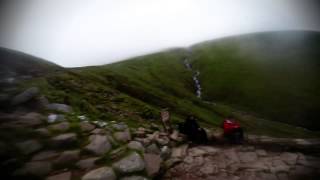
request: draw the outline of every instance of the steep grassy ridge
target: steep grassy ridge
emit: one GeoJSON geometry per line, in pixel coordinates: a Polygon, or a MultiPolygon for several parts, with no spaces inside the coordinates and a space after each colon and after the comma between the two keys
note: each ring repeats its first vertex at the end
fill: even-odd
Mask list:
{"type": "Polygon", "coordinates": [[[320,33],[310,32],[276,32],[272,33],[259,33],[227,38],[199,44],[192,47],[192,58],[194,67],[201,71],[200,79],[204,90],[204,99],[212,101],[224,103],[241,110],[258,114],[260,116],[273,120],[319,130],[320,124],[318,112],[320,111],[320,33]]]}

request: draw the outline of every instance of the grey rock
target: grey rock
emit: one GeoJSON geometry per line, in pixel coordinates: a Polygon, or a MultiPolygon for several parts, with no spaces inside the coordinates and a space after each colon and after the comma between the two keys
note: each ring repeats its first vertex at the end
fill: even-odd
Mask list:
{"type": "Polygon", "coordinates": [[[57,131],[66,132],[70,127],[70,123],[68,122],[59,122],[61,123],[50,125],[48,128],[55,131],[57,131]]]}
{"type": "Polygon", "coordinates": [[[65,151],[61,153],[59,157],[55,160],[53,161],[55,165],[61,166],[62,164],[62,166],[66,166],[70,164],[72,164],[77,161],[80,157],[80,150],[72,150],[68,151],[65,151]]]}
{"type": "Polygon", "coordinates": [[[37,96],[38,96],[39,92],[39,89],[36,87],[32,87],[19,94],[14,97],[11,102],[11,105],[15,106],[18,105],[25,103],[37,96]]]}
{"type": "Polygon", "coordinates": [[[97,169],[96,169],[89,172],[82,177],[82,180],[116,180],[116,176],[113,170],[111,169],[113,168],[107,167],[102,167],[97,169]]]}
{"type": "Polygon", "coordinates": [[[97,155],[102,155],[110,150],[112,146],[111,145],[107,137],[108,136],[100,135],[91,135],[89,138],[90,143],[85,147],[86,150],[91,152],[97,155]]]}
{"type": "Polygon", "coordinates": [[[51,163],[42,161],[38,161],[40,162],[31,162],[27,163],[21,168],[14,172],[14,175],[19,176],[31,175],[41,177],[46,176],[52,170],[52,166],[51,163]]]}
{"type": "Polygon", "coordinates": [[[47,177],[46,180],[71,180],[71,172],[65,172],[63,173],[62,173],[55,175],[47,177]]]}
{"type": "Polygon", "coordinates": [[[145,164],[143,160],[139,154],[135,152],[134,152],[129,155],[125,157],[119,161],[118,161],[112,165],[113,168],[120,173],[123,174],[137,172],[144,170],[145,166],[145,164]]]}
{"type": "Polygon", "coordinates": [[[38,126],[43,124],[43,116],[41,114],[33,112],[31,112],[19,117],[17,121],[14,123],[20,125],[24,127],[33,127],[38,126]]]}
{"type": "Polygon", "coordinates": [[[131,140],[131,135],[129,130],[128,129],[122,132],[118,132],[114,133],[114,137],[117,141],[122,142],[127,142],[131,140]]]}
{"type": "Polygon", "coordinates": [[[38,141],[34,140],[27,140],[29,141],[20,142],[22,143],[17,143],[16,146],[23,154],[27,155],[35,152],[40,150],[42,147],[42,146],[38,141]]]}
{"type": "Polygon", "coordinates": [[[48,123],[54,123],[58,121],[64,121],[65,120],[65,116],[60,114],[49,114],[47,120],[48,123]]]}
{"type": "Polygon", "coordinates": [[[281,159],[289,165],[295,165],[298,159],[298,155],[296,153],[292,153],[287,152],[283,153],[280,155],[280,157],[281,159]]]}
{"type": "Polygon", "coordinates": [[[36,99],[38,107],[43,110],[46,109],[46,108],[49,103],[48,99],[44,96],[42,94],[40,97],[39,95],[36,99]]]}
{"type": "Polygon", "coordinates": [[[56,146],[62,147],[65,146],[69,146],[76,143],[77,141],[77,137],[75,133],[65,133],[67,134],[62,134],[52,138],[51,140],[53,145],[56,146]]]}
{"type": "Polygon", "coordinates": [[[152,143],[152,144],[146,147],[146,152],[149,153],[156,154],[160,154],[161,152],[157,145],[154,143],[152,143]]]}
{"type": "Polygon", "coordinates": [[[121,146],[123,147],[120,147],[111,151],[109,154],[110,159],[114,160],[118,159],[124,155],[127,151],[127,147],[125,146],[121,146]]]}
{"type": "Polygon", "coordinates": [[[92,132],[91,130],[91,134],[99,134],[103,135],[106,134],[106,130],[99,128],[94,129],[92,132]]]}
{"type": "Polygon", "coordinates": [[[148,180],[148,179],[142,176],[127,176],[129,177],[124,177],[120,179],[122,180],[148,180]]]}
{"type": "Polygon", "coordinates": [[[146,169],[148,176],[151,176],[152,177],[156,175],[157,174],[158,174],[162,160],[160,156],[161,155],[151,154],[144,154],[144,160],[146,169]]]}
{"type": "Polygon", "coordinates": [[[271,172],[289,172],[290,169],[291,168],[282,161],[277,159],[275,160],[273,160],[272,163],[273,167],[271,168],[271,172]]]}
{"type": "Polygon", "coordinates": [[[112,127],[113,128],[118,131],[123,131],[129,128],[128,127],[125,123],[116,123],[118,124],[113,124],[112,127]]]}
{"type": "Polygon", "coordinates": [[[34,131],[42,136],[50,136],[51,135],[49,131],[47,130],[49,129],[43,128],[39,128],[34,131]]]}
{"type": "Polygon", "coordinates": [[[193,156],[202,156],[208,153],[204,150],[200,148],[196,147],[192,148],[188,150],[188,155],[193,156]]]}
{"type": "Polygon", "coordinates": [[[162,146],[167,145],[169,144],[170,140],[168,137],[158,137],[157,139],[156,137],[156,142],[160,145],[162,146]]]}
{"type": "Polygon", "coordinates": [[[176,158],[182,158],[186,156],[187,154],[188,145],[187,144],[183,144],[185,145],[182,145],[178,147],[172,149],[171,157],[176,158]]]}
{"type": "Polygon", "coordinates": [[[93,130],[94,128],[95,130],[95,126],[88,122],[82,122],[79,124],[80,126],[81,131],[88,132],[93,130]]]}
{"type": "Polygon", "coordinates": [[[81,169],[84,170],[93,169],[91,168],[95,167],[95,162],[100,158],[96,157],[92,157],[94,158],[89,158],[81,160],[76,163],[76,166],[81,169]]]}
{"type": "Polygon", "coordinates": [[[264,150],[262,149],[258,149],[255,151],[256,153],[259,157],[263,157],[267,156],[267,152],[264,150]]]}
{"type": "Polygon", "coordinates": [[[171,149],[167,146],[163,146],[161,149],[161,151],[160,155],[162,159],[168,159],[170,157],[171,153],[171,149]]]}
{"type": "Polygon", "coordinates": [[[143,147],[142,143],[141,143],[137,141],[133,141],[129,142],[127,146],[128,146],[129,150],[130,149],[141,151],[143,152],[144,151],[144,147],[143,147]]]}
{"type": "Polygon", "coordinates": [[[65,104],[53,103],[47,105],[47,109],[54,111],[65,112],[63,113],[68,113],[72,112],[72,108],[69,106],[65,104]]]}
{"type": "Polygon", "coordinates": [[[44,152],[40,152],[35,155],[32,157],[32,161],[41,161],[55,158],[56,157],[59,155],[58,152],[54,151],[42,151],[44,152]]]}
{"type": "Polygon", "coordinates": [[[166,160],[164,164],[164,167],[167,169],[169,169],[175,165],[181,162],[182,160],[179,158],[171,158],[167,160],[166,160]]]}
{"type": "Polygon", "coordinates": [[[200,172],[201,172],[206,175],[208,175],[217,174],[219,171],[218,166],[211,163],[208,163],[204,165],[200,168],[200,172]]]}
{"type": "Polygon", "coordinates": [[[238,154],[241,162],[247,163],[249,162],[253,162],[257,160],[258,158],[256,153],[254,152],[239,152],[238,154]]]}

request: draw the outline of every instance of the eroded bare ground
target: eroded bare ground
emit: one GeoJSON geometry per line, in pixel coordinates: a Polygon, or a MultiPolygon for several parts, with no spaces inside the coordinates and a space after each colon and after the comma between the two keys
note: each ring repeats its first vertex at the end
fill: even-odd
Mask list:
{"type": "Polygon", "coordinates": [[[285,151],[281,148],[257,146],[246,145],[238,146],[227,146],[217,145],[189,147],[185,145],[177,149],[173,149],[173,157],[183,160],[168,170],[161,179],[171,180],[198,180],[202,179],[209,180],[221,180],[225,179],[230,180],[249,180],[253,179],[262,180],[273,180],[312,179],[316,179],[320,178],[320,159],[318,155],[314,154],[311,155],[295,151],[285,151]]]}

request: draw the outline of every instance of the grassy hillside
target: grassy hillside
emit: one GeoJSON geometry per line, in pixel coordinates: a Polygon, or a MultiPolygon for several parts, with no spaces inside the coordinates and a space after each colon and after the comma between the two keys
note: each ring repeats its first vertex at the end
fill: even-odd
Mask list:
{"type": "Polygon", "coordinates": [[[276,121],[284,122],[309,128],[319,130],[320,124],[318,113],[320,109],[320,33],[312,32],[276,32],[272,33],[259,33],[227,38],[199,44],[192,47],[192,58],[194,67],[201,72],[200,79],[202,83],[204,91],[204,99],[217,102],[223,103],[244,111],[255,113],[260,116],[276,121]]]}
{"type": "MultiPolygon", "coordinates": [[[[203,126],[211,128],[217,128],[225,117],[232,114],[241,122],[247,132],[282,137],[312,137],[320,135],[301,128],[297,128],[289,124],[298,124],[296,120],[287,120],[288,124],[281,123],[282,119],[275,119],[264,112],[272,111],[285,114],[295,112],[296,109],[287,108],[285,103],[291,103],[296,98],[291,98],[292,93],[302,99],[306,97],[311,99],[304,99],[305,105],[310,100],[310,107],[317,108],[316,102],[308,89],[318,90],[313,87],[307,86],[308,82],[317,82],[311,75],[298,82],[304,83],[296,89],[289,76],[282,76],[283,69],[291,73],[291,69],[300,70],[300,64],[276,60],[269,62],[267,58],[269,53],[264,53],[264,58],[253,58],[244,51],[240,51],[235,43],[237,38],[231,38],[201,44],[194,46],[191,52],[184,49],[174,49],[149,55],[134,58],[113,64],[102,66],[67,69],[25,81],[21,88],[34,85],[40,87],[43,93],[53,102],[58,102],[70,104],[80,116],[84,114],[92,120],[99,119],[107,121],[125,121],[131,126],[139,126],[154,122],[159,123],[159,114],[162,108],[169,108],[174,123],[181,121],[189,114],[195,115],[203,126]],[[189,58],[192,62],[193,68],[201,70],[200,79],[204,89],[204,98],[216,102],[213,104],[204,102],[196,97],[192,76],[193,72],[186,69],[183,64],[184,58],[189,58]],[[266,101],[268,104],[261,103],[256,99],[266,101]],[[280,87],[272,87],[273,83],[280,87]],[[273,97],[276,91],[278,97],[273,97]],[[292,88],[297,90],[291,92],[292,88]]],[[[260,43],[259,34],[252,36],[256,44],[249,44],[253,47],[260,43]]],[[[242,36],[236,41],[240,41],[247,36],[242,36]]],[[[309,54],[307,47],[303,53],[309,54]]],[[[249,48],[245,46],[240,47],[244,50],[249,48]]],[[[20,64],[28,62],[21,60],[20,64]]],[[[319,91],[312,91],[314,95],[319,91]]],[[[299,76],[293,76],[296,80],[299,76]]],[[[298,59],[293,62],[299,63],[298,59]]]]}

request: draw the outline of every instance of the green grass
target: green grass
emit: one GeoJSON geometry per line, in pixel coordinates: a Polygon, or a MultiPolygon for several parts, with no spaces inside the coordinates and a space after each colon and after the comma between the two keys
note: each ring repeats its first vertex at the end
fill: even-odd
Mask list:
{"type": "Polygon", "coordinates": [[[320,130],[320,123],[318,113],[320,110],[320,60],[320,33],[310,32],[279,32],[275,33],[264,33],[252,34],[222,39],[193,46],[191,59],[195,68],[201,71],[200,78],[204,91],[204,99],[216,102],[224,103],[241,110],[253,113],[261,117],[277,121],[300,126],[316,130],[320,130]]]}
{"type": "Polygon", "coordinates": [[[134,58],[124,61],[108,65],[68,69],[44,76],[25,82],[22,88],[30,85],[38,86],[51,102],[56,102],[70,104],[74,109],[76,114],[85,115],[92,120],[115,121],[125,122],[131,127],[140,127],[150,122],[160,123],[160,112],[162,108],[169,108],[173,123],[181,122],[190,114],[195,115],[203,127],[219,127],[226,116],[234,115],[249,133],[268,135],[279,137],[319,137],[319,133],[312,132],[301,128],[297,128],[293,125],[313,127],[319,131],[319,123],[316,119],[319,106],[319,60],[319,34],[308,32],[304,44],[294,39],[298,34],[293,33],[287,39],[281,34],[275,33],[257,34],[228,38],[200,44],[191,47],[191,51],[184,49],[175,49],[134,58]],[[183,61],[186,57],[190,59],[194,68],[200,71],[200,80],[204,90],[204,100],[215,101],[215,105],[203,102],[195,96],[191,72],[184,67],[183,61]]]}

